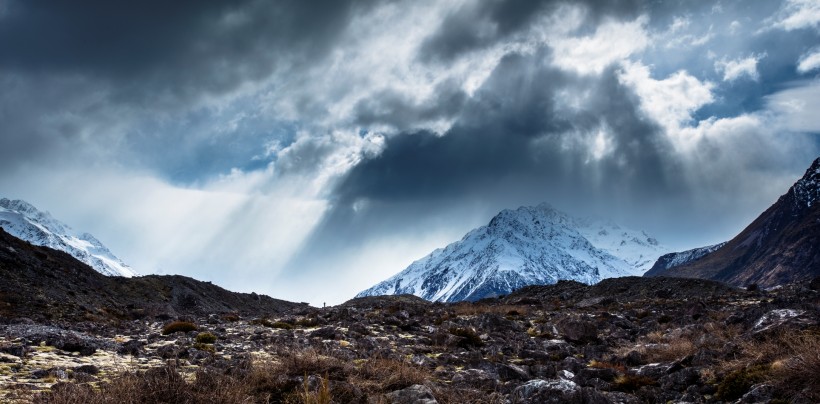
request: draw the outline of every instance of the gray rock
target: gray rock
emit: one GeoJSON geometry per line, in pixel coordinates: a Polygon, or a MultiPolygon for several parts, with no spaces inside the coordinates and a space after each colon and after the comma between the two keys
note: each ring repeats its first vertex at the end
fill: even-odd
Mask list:
{"type": "Polygon", "coordinates": [[[404,389],[391,392],[386,395],[392,404],[438,404],[438,402],[433,395],[432,391],[427,386],[421,385],[413,385],[404,389]]]}
{"type": "Polygon", "coordinates": [[[740,400],[741,403],[768,403],[772,398],[774,392],[774,388],[770,385],[766,384],[758,384],[753,386],[746,394],[744,394],[740,400]]]}
{"type": "Polygon", "coordinates": [[[567,340],[572,342],[581,343],[596,341],[598,340],[598,332],[596,324],[590,321],[581,319],[569,318],[561,321],[557,324],[557,328],[562,337],[567,340]]]}
{"type": "Polygon", "coordinates": [[[517,404],[556,403],[593,403],[593,404],[610,402],[605,397],[591,388],[582,388],[572,381],[568,380],[554,379],[550,380],[534,379],[516,388],[511,395],[511,402],[517,404]]]}
{"type": "Polygon", "coordinates": [[[493,388],[498,384],[498,380],[497,376],[493,375],[486,371],[479,369],[465,369],[467,370],[460,371],[455,374],[452,379],[453,384],[474,387],[488,387],[493,388]]]}
{"type": "Polygon", "coordinates": [[[753,326],[752,333],[755,334],[766,332],[781,328],[785,326],[804,326],[813,325],[816,323],[805,316],[805,310],[787,309],[779,309],[777,310],[771,310],[758,319],[753,326]]]}
{"type": "Polygon", "coordinates": [[[337,330],[333,327],[324,327],[315,330],[311,333],[311,337],[316,337],[329,340],[335,339],[337,335],[337,330]]]}

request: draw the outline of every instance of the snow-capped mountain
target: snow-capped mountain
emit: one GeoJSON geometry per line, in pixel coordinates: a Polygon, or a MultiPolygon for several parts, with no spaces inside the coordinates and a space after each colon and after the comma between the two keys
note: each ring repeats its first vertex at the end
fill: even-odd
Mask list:
{"type": "Polygon", "coordinates": [[[714,245],[696,248],[680,252],[674,252],[662,255],[657,261],[644,275],[647,276],[653,276],[669,269],[675,267],[690,263],[707,255],[719,249],[727,243],[723,242],[714,245]]]}
{"type": "Polygon", "coordinates": [[[574,223],[575,229],[593,245],[625,261],[636,269],[635,274],[641,274],[650,269],[660,255],[664,254],[668,249],[660,244],[655,238],[642,231],[638,231],[620,226],[612,222],[593,218],[586,218],[582,219],[575,219],[574,223]]]}
{"type": "Polygon", "coordinates": [[[87,233],[77,233],[65,224],[55,219],[47,212],[40,211],[26,201],[1,198],[0,203],[0,225],[5,231],[14,236],[35,245],[44,246],[65,252],[85,263],[104,275],[131,277],[137,275],[135,271],[112,253],[98,240],[93,236],[87,233]]]}
{"type": "Polygon", "coordinates": [[[451,301],[474,300],[508,293],[524,286],[536,284],[552,284],[565,278],[591,284],[605,278],[636,275],[641,275],[666,250],[645,233],[622,228],[614,224],[588,219],[575,219],[544,204],[534,207],[522,207],[515,210],[504,210],[494,217],[488,225],[472,230],[459,241],[440,249],[417,261],[396,275],[358,294],[357,297],[380,295],[411,294],[433,301],[451,301]]]}

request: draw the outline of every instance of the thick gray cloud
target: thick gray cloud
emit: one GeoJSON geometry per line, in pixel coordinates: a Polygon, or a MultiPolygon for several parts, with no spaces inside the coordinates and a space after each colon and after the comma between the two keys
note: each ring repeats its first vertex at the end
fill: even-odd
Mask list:
{"type": "Polygon", "coordinates": [[[387,124],[400,130],[406,130],[412,128],[420,122],[433,121],[440,119],[450,119],[458,114],[468,98],[458,82],[450,80],[438,84],[433,92],[435,98],[425,100],[421,103],[416,102],[403,93],[393,90],[384,90],[369,98],[363,99],[356,104],[354,112],[355,122],[366,127],[373,125],[387,124]]]}
{"type": "Polygon", "coordinates": [[[642,10],[640,0],[601,1],[594,0],[570,2],[558,0],[514,0],[512,1],[487,1],[467,3],[447,16],[437,30],[423,44],[419,54],[420,60],[427,61],[450,62],[461,55],[471,51],[487,47],[504,40],[528,28],[539,15],[554,12],[558,7],[570,5],[584,7],[586,27],[594,27],[604,18],[619,18],[634,17],[642,10]]]}
{"type": "Polygon", "coordinates": [[[17,164],[51,162],[54,158],[87,160],[86,152],[127,162],[132,165],[153,170],[176,182],[189,183],[229,171],[233,166],[245,169],[264,168],[264,160],[249,160],[263,153],[267,141],[293,138],[287,123],[254,115],[259,108],[258,98],[223,106],[220,97],[237,91],[244,85],[261,82],[276,74],[287,75],[321,62],[350,22],[353,14],[369,6],[370,1],[274,2],[251,0],[234,2],[198,1],[119,3],[92,0],[75,2],[48,1],[36,2],[9,0],[0,15],[0,75],[3,79],[0,110],[5,119],[0,145],[1,167],[10,168],[17,164]]]}
{"type": "Polygon", "coordinates": [[[549,49],[530,55],[510,54],[503,59],[479,91],[466,103],[454,127],[443,135],[427,132],[408,133],[390,137],[382,153],[355,166],[337,186],[332,200],[333,205],[293,263],[293,267],[310,268],[314,259],[324,260],[314,251],[354,250],[370,239],[415,227],[427,216],[461,203],[476,199],[495,209],[528,201],[547,201],[564,205],[575,204],[589,209],[602,203],[627,205],[642,200],[657,204],[668,204],[690,193],[678,170],[678,161],[669,158],[671,146],[659,127],[642,117],[636,95],[619,83],[615,68],[610,68],[595,80],[551,66],[549,49]],[[596,95],[590,105],[580,111],[567,111],[555,95],[566,91],[577,93],[589,92],[596,95]],[[606,130],[612,137],[609,154],[600,160],[591,155],[588,134],[606,130]]]}
{"type": "Polygon", "coordinates": [[[143,97],[150,101],[168,94],[185,98],[202,92],[217,93],[231,90],[241,83],[265,78],[277,67],[289,67],[311,63],[322,57],[359,7],[367,7],[368,1],[320,1],[314,2],[245,0],[232,2],[187,0],[116,3],[102,0],[87,0],[75,2],[49,1],[35,2],[12,0],[7,3],[0,27],[0,66],[7,71],[78,74],[116,82],[116,91],[125,97],[143,97]]]}

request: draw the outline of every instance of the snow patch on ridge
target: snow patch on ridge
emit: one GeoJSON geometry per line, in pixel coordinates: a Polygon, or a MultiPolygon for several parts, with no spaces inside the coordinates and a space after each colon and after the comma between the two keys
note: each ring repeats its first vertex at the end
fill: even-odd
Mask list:
{"type": "Polygon", "coordinates": [[[47,212],[40,211],[26,201],[1,198],[0,203],[0,226],[11,235],[39,246],[43,246],[66,252],[104,275],[131,277],[139,274],[117,257],[97,239],[88,233],[76,233],[67,225],[55,219],[47,212]]]}
{"type": "Polygon", "coordinates": [[[820,158],[817,158],[806,172],[803,177],[794,184],[792,188],[795,198],[795,202],[800,207],[811,207],[820,197],[820,158]]]}

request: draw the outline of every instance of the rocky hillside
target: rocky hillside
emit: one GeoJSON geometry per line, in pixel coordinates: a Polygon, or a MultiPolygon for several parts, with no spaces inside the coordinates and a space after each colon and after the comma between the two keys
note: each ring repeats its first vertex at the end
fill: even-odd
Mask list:
{"type": "Polygon", "coordinates": [[[552,284],[560,280],[570,279],[586,283],[594,283],[606,278],[643,274],[664,250],[655,239],[642,232],[626,229],[610,223],[576,219],[552,208],[546,204],[533,207],[521,207],[515,210],[504,210],[494,217],[488,225],[472,230],[459,241],[437,250],[417,261],[396,275],[362,292],[358,296],[410,294],[434,301],[452,302],[466,300],[470,301],[506,294],[527,285],[552,284]]]}
{"type": "Polygon", "coordinates": [[[0,317],[5,318],[28,318],[36,320],[107,321],[159,316],[167,318],[208,313],[242,313],[246,315],[280,312],[301,305],[254,294],[234,293],[208,283],[181,276],[147,276],[130,278],[105,276],[64,252],[45,247],[36,246],[12,236],[0,229],[0,317]]]}
{"type": "Polygon", "coordinates": [[[694,277],[718,280],[739,286],[754,284],[764,287],[771,287],[795,281],[804,281],[820,275],[820,158],[818,158],[797,182],[769,208],[756,219],[737,236],[715,251],[691,262],[664,270],[646,274],[652,276],[694,277]]]}
{"type": "Polygon", "coordinates": [[[289,311],[258,316],[203,315],[189,318],[189,325],[149,317],[115,324],[63,322],[37,324],[21,318],[0,327],[0,400],[7,402],[70,403],[372,403],[621,403],[688,402],[697,403],[744,402],[819,402],[820,394],[816,376],[820,370],[820,281],[791,285],[772,291],[747,291],[709,280],[629,277],[607,280],[592,286],[565,280],[549,286],[530,286],[503,298],[461,303],[433,303],[408,295],[357,298],[336,307],[321,308],[295,307],[289,311]]]}

